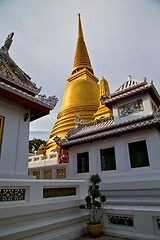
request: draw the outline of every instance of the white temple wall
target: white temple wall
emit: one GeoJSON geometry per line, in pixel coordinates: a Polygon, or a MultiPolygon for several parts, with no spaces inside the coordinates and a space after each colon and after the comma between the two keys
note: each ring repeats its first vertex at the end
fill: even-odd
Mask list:
{"type": "MultiPolygon", "coordinates": [[[[87,183],[84,181],[65,180],[57,181],[43,181],[23,180],[1,179],[1,185],[0,190],[4,190],[1,195],[0,210],[0,239],[7,240],[15,239],[19,240],[24,238],[29,240],[50,239],[54,240],[63,239],[72,240],[86,233],[86,224],[88,217],[88,213],[84,210],[79,209],[78,205],[82,204],[87,193],[87,183]],[[75,195],[64,196],[60,196],[62,189],[69,188],[76,188],[75,195]],[[53,196],[52,192],[56,189],[61,189],[57,192],[59,196],[53,196]],[[46,197],[42,192],[47,189],[50,190],[49,191],[46,197]],[[14,188],[17,191],[13,194],[14,188]]],[[[138,185],[136,181],[124,182],[119,181],[111,182],[107,181],[101,183],[101,187],[102,193],[106,195],[107,201],[103,210],[103,232],[115,236],[143,240],[160,240],[160,204],[159,200],[160,194],[160,186],[159,181],[138,181],[138,185]],[[133,223],[132,225],[124,224],[121,222],[114,223],[110,221],[110,217],[114,217],[123,219],[132,218],[133,223]]]]}
{"type": "Polygon", "coordinates": [[[119,237],[143,240],[159,240],[160,238],[160,230],[159,225],[158,223],[160,218],[160,214],[159,207],[147,206],[118,206],[113,205],[109,206],[106,206],[104,211],[103,220],[104,218],[103,225],[103,229],[104,233],[119,237]],[[133,226],[129,226],[121,224],[114,224],[110,222],[110,217],[115,218],[113,217],[118,218],[125,219],[127,222],[127,218],[132,218],[133,220],[133,226]]]}
{"type": "Polygon", "coordinates": [[[18,179],[0,179],[1,184],[0,187],[1,194],[0,205],[0,239],[5,240],[19,240],[24,239],[32,240],[49,239],[54,240],[63,239],[72,240],[82,235],[87,232],[86,223],[88,216],[87,211],[82,211],[78,206],[82,204],[87,192],[87,183],[84,181],[65,180],[45,181],[39,180],[41,181],[18,179]],[[74,192],[70,191],[75,188],[74,192]],[[68,193],[66,197],[66,192],[68,193]]]}
{"type": "Polygon", "coordinates": [[[23,177],[28,175],[28,153],[29,131],[29,118],[25,123],[24,119],[24,115],[26,111],[22,105],[16,102],[9,100],[6,98],[0,97],[0,115],[4,117],[5,117],[4,122],[3,134],[2,139],[2,145],[0,159],[1,157],[0,166],[0,177],[15,177],[15,175],[20,177],[24,176],[23,177]]]}
{"type": "Polygon", "coordinates": [[[100,185],[101,192],[106,196],[107,201],[104,207],[103,222],[103,232],[114,236],[128,238],[143,240],[160,240],[160,163],[159,159],[160,153],[160,136],[158,130],[154,129],[150,129],[123,135],[119,137],[108,138],[108,139],[102,141],[98,141],[88,144],[82,144],[78,146],[71,147],[69,153],[69,162],[70,178],[85,179],[89,178],[89,176],[96,173],[100,174],[102,181],[100,185]],[[145,139],[147,147],[150,164],[150,166],[137,168],[131,168],[128,145],[131,142],[141,141],[145,139]],[[115,147],[116,163],[116,170],[105,171],[101,171],[100,149],[110,148],[111,147],[115,147]],[[77,153],[81,153],[89,151],[89,173],[77,173],[77,153]],[[128,225],[128,219],[132,219],[132,226],[128,225]],[[110,219],[116,219],[114,223],[110,219]]]}
{"type": "Polygon", "coordinates": [[[115,178],[120,178],[126,181],[129,178],[135,179],[140,178],[144,178],[149,175],[155,178],[160,178],[160,163],[159,159],[160,153],[160,141],[159,132],[155,129],[143,130],[139,132],[125,134],[119,137],[108,138],[108,139],[102,141],[96,141],[92,143],[86,144],[82,144],[78,146],[74,146],[70,148],[69,155],[69,178],[84,179],[88,179],[89,176],[96,173],[100,174],[102,178],[106,178],[111,180],[115,180],[115,178]],[[150,166],[143,167],[137,168],[131,168],[130,161],[128,143],[133,142],[140,141],[142,140],[146,140],[147,149],[148,153],[150,166]],[[115,150],[116,166],[116,170],[102,171],[101,170],[100,150],[103,149],[109,148],[114,146],[115,150]],[[89,154],[89,173],[77,173],[77,153],[82,153],[87,151],[89,154]]]}

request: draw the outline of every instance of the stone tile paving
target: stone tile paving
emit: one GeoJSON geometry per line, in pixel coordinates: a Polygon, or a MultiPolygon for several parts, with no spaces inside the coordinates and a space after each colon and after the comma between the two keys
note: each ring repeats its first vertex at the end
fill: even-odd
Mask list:
{"type": "Polygon", "coordinates": [[[101,235],[100,237],[94,238],[91,237],[87,234],[83,235],[82,237],[74,239],[77,240],[92,240],[90,239],[94,240],[92,239],[101,240],[130,240],[126,238],[124,238],[114,237],[106,235],[101,235]]]}

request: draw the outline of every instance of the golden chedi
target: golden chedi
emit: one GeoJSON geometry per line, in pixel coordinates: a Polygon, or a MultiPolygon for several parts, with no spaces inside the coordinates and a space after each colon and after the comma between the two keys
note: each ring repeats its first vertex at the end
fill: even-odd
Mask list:
{"type": "Polygon", "coordinates": [[[101,100],[106,101],[109,97],[110,92],[109,87],[107,80],[103,79],[105,78],[103,76],[102,79],[100,82],[99,100],[100,104],[98,109],[96,113],[95,112],[94,117],[95,121],[97,119],[99,119],[103,117],[111,117],[113,115],[111,110],[104,105],[103,106],[101,100]]]}
{"type": "Polygon", "coordinates": [[[60,112],[58,113],[57,120],[53,128],[46,146],[46,153],[52,152],[57,150],[57,146],[53,139],[56,135],[62,138],[64,138],[66,134],[70,129],[75,127],[75,116],[80,115],[83,120],[87,122],[94,120],[94,116],[99,106],[99,90],[98,79],[94,75],[94,74],[88,54],[83,35],[81,23],[80,14],[79,13],[78,24],[78,37],[72,74],[71,76],[67,78],[68,83],[66,84],[66,88],[64,93],[62,105],[60,112]]]}

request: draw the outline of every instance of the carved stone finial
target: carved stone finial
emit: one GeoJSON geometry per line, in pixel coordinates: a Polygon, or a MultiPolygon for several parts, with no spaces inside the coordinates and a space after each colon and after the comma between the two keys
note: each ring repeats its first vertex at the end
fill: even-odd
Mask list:
{"type": "Polygon", "coordinates": [[[76,127],[80,126],[80,125],[85,123],[85,121],[81,119],[81,116],[79,115],[77,115],[75,119],[75,123],[76,127]]]}
{"type": "Polygon", "coordinates": [[[67,139],[61,139],[61,137],[55,136],[53,139],[60,148],[61,144],[62,143],[67,141],[67,139]]]}
{"type": "Polygon", "coordinates": [[[53,96],[49,96],[47,99],[47,103],[50,104],[50,105],[55,107],[58,101],[60,101],[58,99],[55,95],[53,96]]]}
{"type": "Polygon", "coordinates": [[[131,75],[128,75],[128,80],[129,82],[132,78],[131,75]]]}
{"type": "Polygon", "coordinates": [[[1,50],[8,52],[9,49],[11,45],[13,40],[12,39],[14,35],[13,31],[12,33],[10,33],[6,39],[6,42],[5,40],[4,46],[2,46],[1,50]]]}
{"type": "Polygon", "coordinates": [[[59,101],[57,97],[55,95],[53,96],[49,96],[47,99],[45,94],[43,95],[39,94],[38,97],[38,99],[46,103],[47,104],[48,104],[53,107],[55,107],[58,101],[59,101]]]}
{"type": "Polygon", "coordinates": [[[55,136],[53,139],[56,143],[59,147],[60,145],[60,144],[62,141],[61,137],[55,136]]]}

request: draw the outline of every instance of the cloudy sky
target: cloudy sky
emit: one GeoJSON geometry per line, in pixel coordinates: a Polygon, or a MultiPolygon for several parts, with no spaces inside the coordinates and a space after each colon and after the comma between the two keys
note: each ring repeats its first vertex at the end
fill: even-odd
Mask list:
{"type": "Polygon", "coordinates": [[[48,139],[56,118],[57,114],[60,110],[67,77],[71,75],[73,64],[77,38],[77,13],[81,12],[81,17],[84,36],[90,58],[95,75],[101,80],[102,75],[108,80],[111,92],[113,92],[127,80],[129,73],[135,80],[142,81],[145,76],[150,84],[152,79],[160,94],[160,0],[57,0],[0,0],[0,46],[2,46],[9,33],[14,32],[14,40],[10,49],[10,54],[13,59],[32,79],[38,87],[42,86],[41,93],[50,96],[55,95],[59,98],[59,102],[55,109],[47,116],[39,120],[34,121],[30,126],[30,140],[34,137],[44,139],[48,139]]]}

